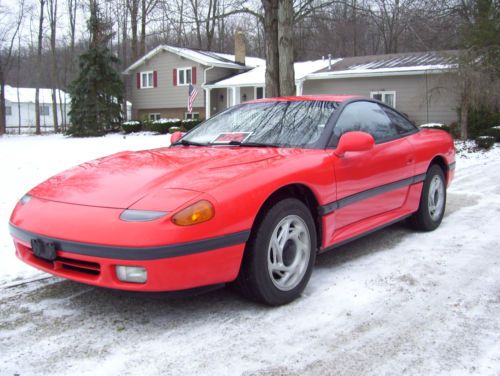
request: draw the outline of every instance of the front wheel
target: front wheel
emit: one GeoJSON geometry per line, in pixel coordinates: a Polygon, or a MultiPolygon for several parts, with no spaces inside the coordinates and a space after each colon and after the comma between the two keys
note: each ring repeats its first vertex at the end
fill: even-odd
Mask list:
{"type": "Polygon", "coordinates": [[[305,287],[311,275],[315,259],[317,246],[315,225],[309,209],[299,200],[292,198],[288,198],[280,201],[273,205],[256,224],[256,226],[248,243],[237,283],[242,293],[248,298],[274,306],[289,303],[298,297],[305,287]]]}
{"type": "Polygon", "coordinates": [[[443,171],[439,166],[434,164],[428,169],[423,187],[418,211],[413,214],[410,218],[410,222],[415,229],[423,231],[431,231],[437,228],[440,224],[444,215],[446,203],[446,188],[445,177],[443,171]]]}

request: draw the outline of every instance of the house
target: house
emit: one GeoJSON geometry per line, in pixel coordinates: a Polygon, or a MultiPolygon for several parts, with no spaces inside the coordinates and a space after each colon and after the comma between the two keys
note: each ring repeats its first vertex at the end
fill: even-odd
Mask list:
{"type": "Polygon", "coordinates": [[[297,86],[299,94],[353,94],[377,99],[382,101],[404,113],[417,124],[429,123],[431,122],[449,124],[458,120],[458,109],[460,105],[460,97],[457,86],[457,78],[456,74],[458,51],[441,51],[439,52],[419,52],[353,57],[340,59],[330,66],[316,72],[306,75],[297,86]]]}
{"type": "MultiPolygon", "coordinates": [[[[218,53],[166,46],[159,46],[129,67],[124,73],[132,77],[134,84],[130,97],[134,110],[133,116],[137,119],[147,118],[152,119],[171,117],[180,118],[198,117],[207,118],[233,105],[246,101],[265,97],[265,63],[262,59],[245,57],[245,48],[242,36],[238,33],[235,40],[235,56],[218,53]],[[200,91],[195,101],[193,114],[187,113],[188,86],[190,82],[200,91]]],[[[297,95],[320,94],[351,94],[378,99],[400,110],[417,124],[434,122],[449,124],[458,120],[458,110],[460,103],[456,77],[458,51],[402,53],[316,60],[294,63],[296,91],[297,95]]]]}
{"type": "MultiPolygon", "coordinates": [[[[35,133],[35,96],[36,88],[17,88],[7,85],[5,87],[6,119],[7,133],[35,133]]],[[[39,92],[40,126],[42,132],[50,132],[54,130],[52,109],[52,90],[47,88],[41,88],[39,92]]],[[[61,90],[56,90],[56,98],[58,114],[58,122],[65,125],[68,121],[68,116],[70,101],[69,95],[61,90]]]]}
{"type": "Polygon", "coordinates": [[[161,118],[205,118],[211,116],[211,106],[206,107],[204,103],[216,103],[221,99],[218,93],[212,93],[208,90],[202,90],[203,85],[221,80],[264,64],[264,60],[259,58],[247,57],[243,34],[237,32],[235,40],[235,55],[175,47],[167,45],[160,45],[127,68],[123,73],[129,77],[129,92],[128,98],[133,104],[133,118],[155,120],[161,118]],[[189,84],[194,86],[198,92],[193,104],[193,112],[188,114],[187,107],[189,84]]]}
{"type": "MultiPolygon", "coordinates": [[[[6,119],[7,133],[35,133],[36,127],[35,98],[36,88],[18,88],[7,85],[5,87],[6,111],[6,119]]],[[[52,89],[44,88],[39,88],[39,95],[40,121],[40,129],[42,133],[54,132],[52,100],[52,89]]],[[[70,122],[69,114],[71,107],[71,100],[69,94],[62,90],[56,89],[57,116],[59,128],[64,129],[70,122]]],[[[127,101],[127,110],[128,118],[131,118],[132,104],[127,101]]]]}

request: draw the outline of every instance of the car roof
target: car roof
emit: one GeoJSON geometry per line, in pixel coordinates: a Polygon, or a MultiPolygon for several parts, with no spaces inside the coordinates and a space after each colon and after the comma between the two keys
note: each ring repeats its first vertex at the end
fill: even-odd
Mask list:
{"type": "Polygon", "coordinates": [[[339,102],[344,102],[351,99],[358,98],[365,98],[357,95],[304,95],[302,96],[290,96],[282,97],[266,98],[248,101],[244,103],[248,103],[271,102],[292,101],[316,101],[339,102]]]}

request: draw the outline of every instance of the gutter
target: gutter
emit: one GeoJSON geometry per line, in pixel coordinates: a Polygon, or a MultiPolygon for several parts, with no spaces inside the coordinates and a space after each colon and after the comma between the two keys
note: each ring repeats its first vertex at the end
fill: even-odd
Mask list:
{"type": "Polygon", "coordinates": [[[447,73],[456,69],[456,67],[452,67],[445,69],[430,69],[408,70],[385,71],[363,72],[348,71],[328,72],[323,72],[310,74],[304,77],[303,80],[312,80],[333,79],[356,78],[380,77],[401,76],[421,75],[434,74],[438,74],[447,73]]]}

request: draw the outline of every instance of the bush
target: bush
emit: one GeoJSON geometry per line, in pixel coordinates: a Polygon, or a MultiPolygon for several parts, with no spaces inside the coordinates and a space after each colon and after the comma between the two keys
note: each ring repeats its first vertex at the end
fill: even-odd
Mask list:
{"type": "Polygon", "coordinates": [[[449,127],[451,136],[455,139],[460,139],[461,133],[460,125],[456,122],[454,122],[449,125],[449,127]]]}
{"type": "Polygon", "coordinates": [[[495,138],[491,136],[480,136],[475,139],[476,144],[478,148],[487,150],[491,148],[494,144],[495,142],[495,138]]]}
{"type": "Polygon", "coordinates": [[[191,130],[203,121],[202,119],[185,119],[183,120],[182,121],[182,126],[187,130],[191,130]]]}
{"type": "Polygon", "coordinates": [[[495,142],[500,142],[500,125],[498,126],[492,127],[483,131],[481,135],[484,136],[490,136],[495,138],[495,142]]]}
{"type": "Polygon", "coordinates": [[[476,109],[469,109],[468,114],[468,127],[469,137],[473,139],[483,134],[487,130],[491,128],[494,124],[500,124],[500,112],[498,111],[489,110],[483,106],[476,109]]]}
{"type": "Polygon", "coordinates": [[[142,127],[140,122],[138,121],[127,121],[122,123],[122,129],[123,129],[125,133],[140,132],[142,127]]]}
{"type": "Polygon", "coordinates": [[[148,126],[148,130],[158,133],[162,134],[166,134],[169,132],[169,128],[175,126],[180,127],[181,125],[181,119],[172,118],[170,119],[162,119],[151,121],[148,126]]]}
{"type": "Polygon", "coordinates": [[[186,130],[185,128],[177,126],[171,126],[168,131],[171,134],[175,132],[185,132],[186,130]]]}

